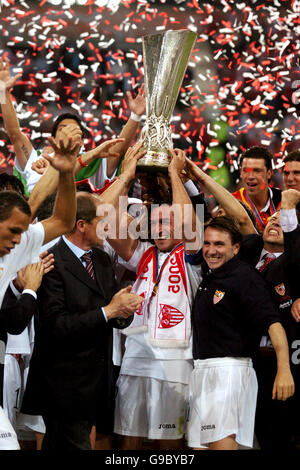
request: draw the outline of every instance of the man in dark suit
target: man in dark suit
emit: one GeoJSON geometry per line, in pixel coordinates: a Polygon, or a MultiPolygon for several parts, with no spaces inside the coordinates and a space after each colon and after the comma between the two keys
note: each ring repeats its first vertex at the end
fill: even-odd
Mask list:
{"type": "Polygon", "coordinates": [[[46,427],[42,450],[91,450],[90,433],[98,414],[103,420],[102,425],[103,431],[107,431],[113,418],[112,399],[112,327],[125,328],[131,321],[131,316],[140,305],[143,299],[138,295],[130,293],[131,286],[116,293],[116,282],[109,258],[104,252],[96,248],[99,242],[96,232],[98,218],[96,217],[97,201],[93,195],[86,193],[77,193],[77,204],[76,224],[72,232],[62,238],[49,252],[54,254],[56,267],[44,277],[38,293],[39,313],[37,317],[35,342],[22,409],[23,413],[43,415],[46,427]]]}

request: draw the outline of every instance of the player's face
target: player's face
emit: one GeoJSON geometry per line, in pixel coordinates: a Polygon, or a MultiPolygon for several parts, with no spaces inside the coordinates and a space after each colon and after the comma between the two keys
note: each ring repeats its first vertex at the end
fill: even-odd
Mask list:
{"type": "Polygon", "coordinates": [[[15,245],[20,243],[22,233],[26,231],[30,222],[30,217],[18,209],[13,207],[10,217],[0,223],[0,256],[3,256],[9,254],[11,250],[15,247],[15,245]]]}
{"type": "Polygon", "coordinates": [[[270,244],[283,246],[284,244],[284,239],[283,232],[282,228],[280,224],[280,216],[279,211],[272,216],[268,219],[268,222],[264,230],[263,235],[263,241],[270,244]]]}
{"type": "Polygon", "coordinates": [[[264,192],[268,186],[268,181],[271,177],[271,170],[267,170],[264,159],[244,158],[241,169],[241,177],[243,185],[246,189],[247,193],[250,197],[258,195],[262,192],[264,192]]]}
{"type": "Polygon", "coordinates": [[[214,270],[220,267],[225,263],[235,256],[238,252],[240,247],[239,243],[233,244],[230,235],[227,231],[220,230],[214,229],[216,228],[207,227],[204,233],[204,241],[202,250],[204,258],[206,262],[210,269],[214,270]]]}
{"type": "Polygon", "coordinates": [[[298,161],[288,161],[287,163],[286,161],[283,171],[283,177],[284,185],[285,189],[294,189],[300,191],[300,162],[298,161]]]}
{"type": "Polygon", "coordinates": [[[154,240],[155,244],[160,251],[165,252],[171,251],[176,245],[182,241],[181,239],[174,239],[174,215],[171,206],[163,205],[159,207],[152,210],[151,215],[150,221],[151,225],[151,236],[154,240]]]}

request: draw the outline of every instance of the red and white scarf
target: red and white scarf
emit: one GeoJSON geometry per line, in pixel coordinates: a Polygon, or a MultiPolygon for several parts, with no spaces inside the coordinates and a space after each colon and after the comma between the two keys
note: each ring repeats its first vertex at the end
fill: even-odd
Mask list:
{"type": "Polygon", "coordinates": [[[191,334],[190,306],[188,297],[187,286],[187,278],[184,260],[184,250],[182,242],[174,248],[168,255],[160,269],[158,269],[158,249],[154,246],[149,248],[144,254],[139,264],[137,275],[132,291],[142,296],[145,300],[139,310],[135,312],[134,319],[130,326],[124,329],[120,331],[127,335],[144,331],[148,331],[150,343],[154,346],[167,348],[180,347],[184,348],[189,346],[191,334]]]}

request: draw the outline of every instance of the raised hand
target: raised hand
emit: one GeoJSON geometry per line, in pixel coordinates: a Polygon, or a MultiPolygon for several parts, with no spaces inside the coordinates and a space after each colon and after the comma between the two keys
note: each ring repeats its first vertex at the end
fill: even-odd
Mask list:
{"type": "Polygon", "coordinates": [[[300,200],[300,193],[298,190],[294,189],[288,189],[283,191],[282,190],[281,199],[282,197],[281,205],[281,209],[294,209],[300,200]]]}
{"type": "Polygon", "coordinates": [[[173,170],[174,171],[180,176],[185,166],[186,162],[186,156],[184,151],[180,149],[170,149],[172,148],[168,149],[172,157],[172,159],[169,165],[168,170],[169,174],[171,174],[173,170]]]}
{"type": "Polygon", "coordinates": [[[140,116],[142,116],[145,112],[146,108],[145,93],[145,87],[143,83],[139,89],[137,96],[133,99],[132,93],[129,91],[126,92],[126,94],[130,111],[140,116]]]}
{"type": "Polygon", "coordinates": [[[17,74],[13,77],[11,76],[10,71],[10,65],[8,60],[0,58],[0,81],[2,82],[2,86],[4,85],[5,89],[8,90],[12,88],[15,84],[21,77],[22,75],[21,73],[17,74]]]}
{"type": "Polygon", "coordinates": [[[121,174],[125,175],[128,180],[130,181],[134,179],[135,178],[136,166],[137,162],[146,152],[147,151],[143,149],[141,142],[137,142],[134,146],[128,148],[123,161],[122,164],[122,169],[121,174]]]}
{"type": "MultiPolygon", "coordinates": [[[[42,157],[42,158],[39,159],[33,162],[31,166],[31,169],[41,175],[43,175],[49,165],[49,162],[42,157]]],[[[53,148],[52,151],[50,154],[53,153],[53,148]]]]}
{"type": "Polygon", "coordinates": [[[112,139],[105,142],[96,147],[93,151],[95,154],[97,158],[120,157],[120,153],[113,150],[114,146],[119,143],[123,142],[126,140],[123,138],[115,138],[117,139],[112,139]]]}
{"type": "Polygon", "coordinates": [[[62,173],[74,171],[75,165],[77,158],[81,145],[81,139],[82,133],[79,127],[73,124],[69,124],[61,131],[61,135],[57,142],[53,137],[49,137],[49,142],[53,149],[55,155],[44,155],[44,158],[50,163],[53,168],[62,173]]]}

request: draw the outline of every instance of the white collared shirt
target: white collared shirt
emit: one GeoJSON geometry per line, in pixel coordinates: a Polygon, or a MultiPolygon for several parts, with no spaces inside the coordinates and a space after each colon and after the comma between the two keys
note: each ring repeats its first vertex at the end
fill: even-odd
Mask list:
{"type": "MultiPolygon", "coordinates": [[[[69,240],[63,235],[62,236],[62,237],[64,241],[70,249],[81,262],[84,266],[85,268],[86,266],[86,262],[82,260],[81,256],[82,257],[85,253],[92,253],[92,250],[85,251],[73,243],[69,240]]],[[[108,320],[103,307],[101,307],[102,312],[104,317],[107,322],[108,320]]]]}

